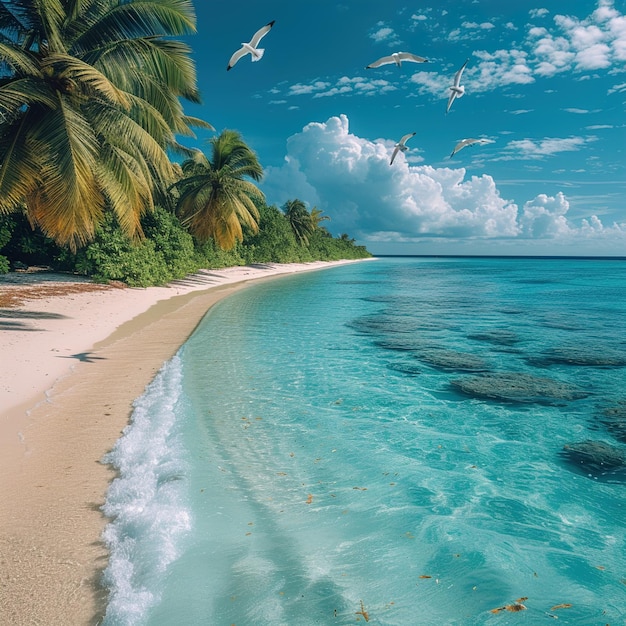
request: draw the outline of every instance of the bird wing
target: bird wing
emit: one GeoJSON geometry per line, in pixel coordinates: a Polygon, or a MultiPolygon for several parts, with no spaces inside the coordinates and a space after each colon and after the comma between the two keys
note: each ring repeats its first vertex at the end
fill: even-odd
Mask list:
{"type": "Polygon", "coordinates": [[[227,67],[227,71],[231,69],[240,59],[248,53],[246,49],[242,47],[234,53],[231,57],[227,67]]]}
{"type": "Polygon", "coordinates": [[[454,148],[454,149],[451,154],[450,157],[452,157],[463,148],[473,144],[477,142],[479,142],[479,140],[475,139],[464,139],[460,141],[459,141],[454,148]]]}
{"type": "Polygon", "coordinates": [[[393,63],[395,62],[392,56],[384,56],[377,60],[367,66],[366,65],[366,69],[375,68],[388,64],[393,63]]]}
{"type": "Polygon", "coordinates": [[[455,147],[453,151],[450,156],[451,157],[462,149],[466,147],[470,147],[470,146],[478,144],[482,145],[492,143],[494,143],[494,140],[487,139],[483,138],[478,139],[472,138],[468,138],[460,141],[455,147]]]}
{"type": "Polygon", "coordinates": [[[250,45],[255,48],[257,47],[260,41],[271,29],[275,22],[274,20],[264,26],[255,33],[250,42],[250,45]]]}
{"type": "Polygon", "coordinates": [[[397,155],[399,151],[399,147],[397,146],[396,146],[392,154],[390,165],[392,165],[396,156],[397,155]]]}
{"type": "Polygon", "coordinates": [[[414,132],[412,133],[410,133],[403,136],[399,142],[399,144],[404,145],[406,142],[407,141],[417,133],[414,132]]]}
{"type": "Polygon", "coordinates": [[[456,97],[456,92],[452,91],[449,97],[447,106],[446,111],[446,113],[448,113],[450,109],[452,104],[456,97]]]}
{"type": "Polygon", "coordinates": [[[463,65],[461,67],[456,73],[454,77],[454,86],[458,87],[460,84],[462,74],[467,64],[469,59],[467,59],[463,65]]]}
{"type": "Polygon", "coordinates": [[[420,63],[427,62],[429,61],[425,58],[421,57],[411,53],[403,52],[398,53],[398,55],[401,60],[402,60],[420,63]]]}

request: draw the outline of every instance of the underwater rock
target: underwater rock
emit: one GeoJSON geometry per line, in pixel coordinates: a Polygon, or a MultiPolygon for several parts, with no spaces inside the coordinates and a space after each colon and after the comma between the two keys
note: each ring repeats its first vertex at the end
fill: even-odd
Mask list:
{"type": "Polygon", "coordinates": [[[347,323],[347,326],[358,332],[368,335],[389,334],[412,334],[423,330],[428,325],[416,319],[412,319],[407,316],[387,314],[378,314],[376,315],[362,316],[347,323]]]}
{"type": "Polygon", "coordinates": [[[374,344],[379,347],[390,350],[401,351],[414,351],[423,349],[426,344],[423,340],[409,336],[398,336],[394,337],[388,337],[374,341],[374,344]]]}
{"type": "Polygon", "coordinates": [[[481,358],[471,354],[464,353],[440,349],[434,349],[418,353],[418,358],[423,361],[433,366],[450,370],[483,371],[488,369],[486,362],[481,358]]]}
{"type": "Polygon", "coordinates": [[[598,346],[562,346],[553,348],[539,356],[534,357],[530,357],[526,360],[531,364],[541,366],[547,366],[556,364],[567,365],[599,367],[620,367],[626,365],[626,353],[598,346]]]}
{"type": "Polygon", "coordinates": [[[520,340],[517,334],[512,331],[505,329],[493,329],[468,335],[468,338],[498,345],[511,346],[519,342],[520,340]]]}
{"type": "Polygon", "coordinates": [[[626,401],[621,401],[615,405],[604,410],[602,419],[600,421],[603,426],[605,426],[610,434],[620,441],[626,443],[626,401]]]}
{"type": "Polygon", "coordinates": [[[491,373],[474,376],[469,376],[451,381],[452,387],[470,396],[508,402],[523,403],[539,403],[550,404],[560,401],[569,401],[588,397],[588,393],[577,387],[550,378],[538,377],[526,373],[507,372],[503,373],[491,373]]]}
{"type": "Polygon", "coordinates": [[[626,481],[626,451],[603,441],[586,440],[579,442],[566,444],[561,452],[561,456],[584,474],[597,479],[619,481],[626,481]]]}
{"type": "Polygon", "coordinates": [[[390,363],[387,366],[389,369],[413,376],[419,375],[422,373],[420,367],[415,362],[409,361],[399,361],[390,363]]]}

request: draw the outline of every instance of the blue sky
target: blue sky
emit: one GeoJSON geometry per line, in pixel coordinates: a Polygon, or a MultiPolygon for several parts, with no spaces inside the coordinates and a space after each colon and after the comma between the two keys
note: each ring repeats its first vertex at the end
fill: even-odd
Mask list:
{"type": "MultiPolygon", "coordinates": [[[[281,205],[295,197],[321,209],[331,220],[324,223],[335,235],[346,232],[376,254],[529,254],[626,256],[626,0],[519,0],[513,4],[494,0],[432,0],[412,2],[370,0],[297,2],[283,0],[195,2],[199,33],[187,39],[194,52],[203,105],[185,105],[186,112],[211,122],[218,131],[235,128],[255,151],[266,172],[261,187],[269,204],[281,205]],[[266,50],[261,60],[252,64],[249,54],[227,73],[229,57],[261,27],[272,20],[276,23],[260,45],[266,50]],[[400,50],[426,57],[430,62],[364,69],[373,60],[400,50]],[[445,111],[454,73],[469,58],[462,79],[466,94],[445,111]],[[467,137],[491,139],[493,143],[465,148],[450,159],[455,143],[467,137]],[[388,165],[395,142],[410,131],[417,134],[406,143],[409,149],[388,165]]],[[[183,142],[207,151],[211,133],[183,142]]]]}

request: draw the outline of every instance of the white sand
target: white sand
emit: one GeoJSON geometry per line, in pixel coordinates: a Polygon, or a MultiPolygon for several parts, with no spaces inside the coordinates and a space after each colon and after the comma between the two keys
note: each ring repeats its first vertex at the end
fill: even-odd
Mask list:
{"type": "MultiPolygon", "coordinates": [[[[99,582],[108,557],[100,539],[106,520],[100,510],[113,470],[99,462],[116,441],[129,418],[133,400],[141,394],[163,363],[177,351],[213,303],[252,280],[330,267],[339,263],[318,263],[251,266],[204,271],[170,285],[144,289],[110,288],[31,299],[17,307],[0,309],[0,521],[0,624],[98,624],[107,597],[99,582]]],[[[36,274],[26,279],[42,295],[54,284],[57,294],[73,290],[58,280],[45,283],[36,274]]],[[[0,295],[24,288],[0,280],[0,295]]]]}

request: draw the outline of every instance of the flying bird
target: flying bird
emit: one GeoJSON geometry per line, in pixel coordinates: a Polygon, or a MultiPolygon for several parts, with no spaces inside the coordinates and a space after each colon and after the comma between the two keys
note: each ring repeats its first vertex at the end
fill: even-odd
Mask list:
{"type": "Polygon", "coordinates": [[[479,144],[480,145],[494,143],[494,140],[486,139],[482,138],[478,139],[474,138],[467,138],[458,142],[450,155],[450,159],[458,152],[464,148],[479,144]]]}
{"type": "Polygon", "coordinates": [[[428,60],[422,57],[406,52],[398,52],[387,56],[385,56],[366,66],[366,69],[377,68],[381,66],[395,63],[399,68],[403,61],[419,63],[429,62],[428,60]]]}
{"type": "Polygon", "coordinates": [[[231,69],[241,58],[247,54],[250,54],[253,62],[259,61],[262,57],[265,50],[257,47],[261,40],[271,29],[275,22],[275,19],[257,31],[248,43],[242,43],[242,47],[234,53],[231,57],[227,67],[227,71],[231,69]]]}
{"type": "Polygon", "coordinates": [[[451,91],[448,101],[446,113],[448,113],[455,99],[463,96],[465,92],[464,86],[460,84],[462,74],[469,60],[468,58],[461,67],[456,73],[454,77],[453,85],[449,87],[451,91]]]}
{"type": "Polygon", "coordinates": [[[405,145],[408,140],[416,134],[415,132],[404,135],[396,145],[391,158],[390,165],[392,165],[397,154],[400,151],[404,152],[408,150],[408,147],[405,145]]]}

